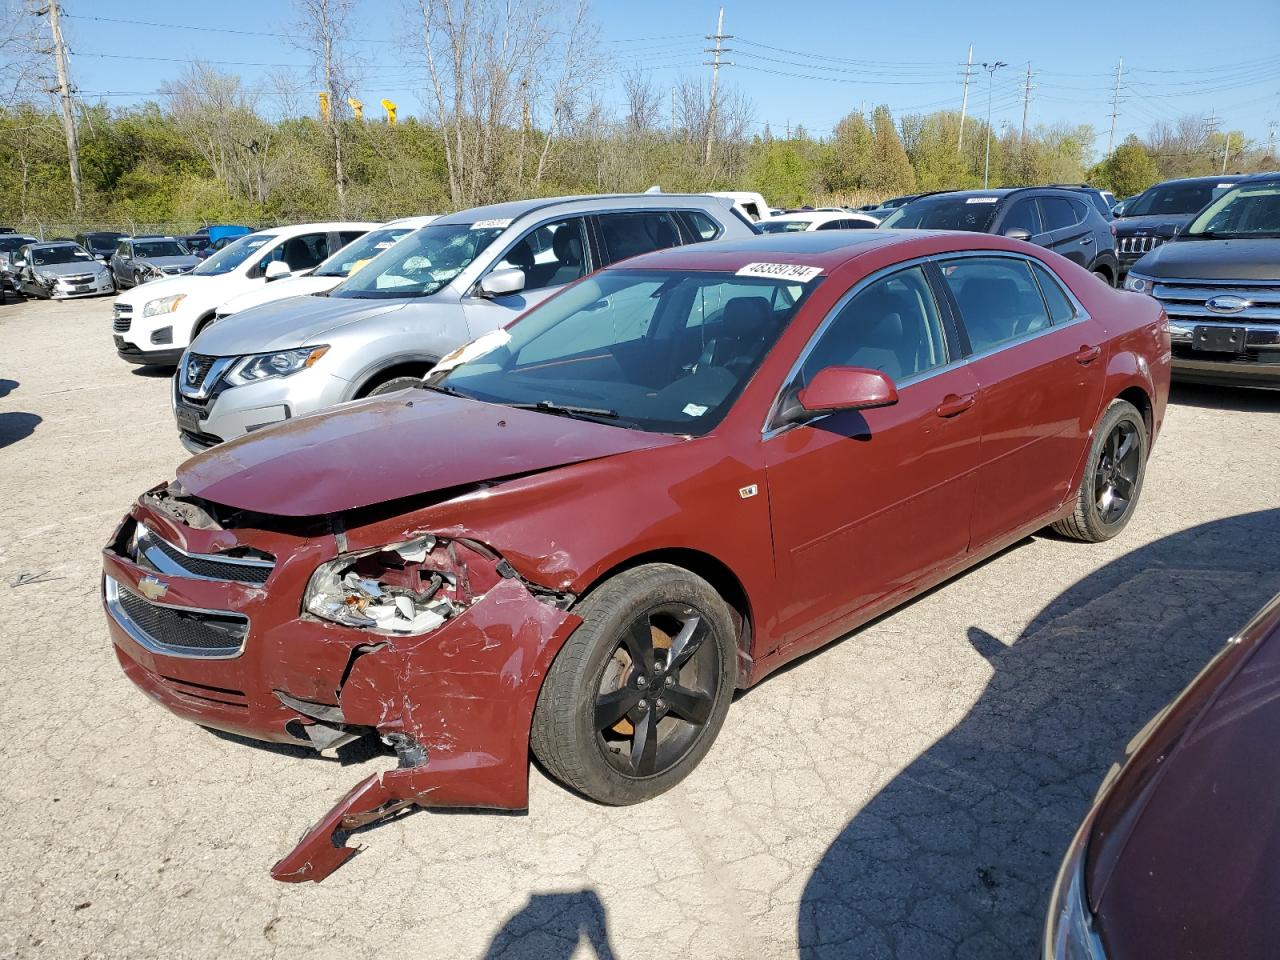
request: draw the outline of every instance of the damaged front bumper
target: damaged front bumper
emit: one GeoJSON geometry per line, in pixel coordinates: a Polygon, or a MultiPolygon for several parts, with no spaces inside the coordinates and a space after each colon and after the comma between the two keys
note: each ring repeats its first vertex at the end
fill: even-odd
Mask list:
{"type": "Polygon", "coordinates": [[[295,531],[224,527],[194,519],[158,489],[140,499],[104,551],[104,602],[116,655],[129,679],[172,712],[200,724],[256,739],[331,748],[357,736],[375,733],[396,748],[400,766],[360,782],[271,871],[276,880],[321,880],[356,852],[343,845],[347,832],[389,816],[410,805],[521,810],[527,808],[529,729],[541,682],[559,648],[581,621],[566,609],[571,599],[526,582],[488,547],[463,540],[441,540],[426,562],[438,570],[456,570],[448,586],[455,613],[434,629],[418,635],[370,631],[330,621],[303,611],[303,600],[316,569],[340,556],[346,535],[317,527],[295,531]]]}

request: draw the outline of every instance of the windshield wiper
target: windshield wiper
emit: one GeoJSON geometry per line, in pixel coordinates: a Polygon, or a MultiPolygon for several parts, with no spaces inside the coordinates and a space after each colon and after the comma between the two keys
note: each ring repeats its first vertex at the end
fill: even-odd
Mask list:
{"type": "Polygon", "coordinates": [[[502,405],[518,409],[534,410],[558,415],[588,419],[606,419],[615,420],[619,418],[619,413],[613,410],[557,403],[549,400],[541,400],[533,403],[525,403],[507,402],[502,405]]]}

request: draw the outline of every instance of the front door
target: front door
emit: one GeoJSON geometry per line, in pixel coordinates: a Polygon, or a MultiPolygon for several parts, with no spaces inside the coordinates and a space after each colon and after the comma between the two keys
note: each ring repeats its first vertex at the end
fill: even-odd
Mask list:
{"type": "Polygon", "coordinates": [[[837,306],[817,337],[788,390],[799,389],[826,365],[878,368],[898,383],[898,403],[881,408],[832,414],[800,425],[776,427],[763,441],[781,604],[777,634],[782,645],[817,646],[838,632],[837,623],[906,588],[931,571],[958,560],[969,546],[969,516],[981,443],[976,379],[964,363],[955,363],[959,352],[921,267],[913,266],[876,279],[837,306]]]}
{"type": "Polygon", "coordinates": [[[1048,271],[1020,257],[979,256],[940,262],[941,273],[955,300],[972,349],[969,365],[980,384],[978,404],[983,425],[982,460],[973,517],[974,550],[1057,509],[1070,493],[1070,481],[1080,461],[1100,403],[1106,364],[1100,348],[1105,334],[1064,291],[1048,271]]]}

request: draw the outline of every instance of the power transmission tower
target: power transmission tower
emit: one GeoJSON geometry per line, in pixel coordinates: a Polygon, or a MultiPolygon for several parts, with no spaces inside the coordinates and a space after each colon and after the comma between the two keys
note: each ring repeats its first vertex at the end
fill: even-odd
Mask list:
{"type": "Polygon", "coordinates": [[[970,79],[973,72],[972,56],[973,52],[972,42],[969,46],[963,81],[962,108],[960,118],[960,126],[958,138],[957,152],[961,153],[963,149],[963,139],[970,79]]]}
{"type": "Polygon", "coordinates": [[[997,61],[993,63],[982,62],[981,66],[989,75],[986,141],[984,168],[984,189],[987,189],[989,182],[989,170],[991,135],[992,90],[994,73],[999,69],[1009,65],[1005,62],[997,61]]]}
{"type": "Polygon", "coordinates": [[[1120,90],[1123,65],[1123,58],[1120,58],[1117,68],[1115,86],[1113,96],[1111,120],[1110,130],[1108,142],[1107,155],[1111,154],[1113,150],[1116,125],[1118,114],[1118,107],[1120,100],[1120,90]]]}
{"type": "Polygon", "coordinates": [[[1033,74],[1030,62],[1028,62],[1024,89],[1024,104],[1020,136],[1020,142],[1025,143],[1026,130],[1027,126],[1029,103],[1032,87],[1032,80],[1033,74]]]}
{"type": "Polygon", "coordinates": [[[57,87],[51,91],[58,94],[61,105],[64,132],[66,140],[75,214],[79,217],[82,208],[81,174],[78,153],[78,141],[66,45],[62,32],[60,19],[61,13],[58,0],[48,0],[47,7],[33,11],[36,16],[48,15],[53,45],[52,52],[54,56],[57,81],[57,87]]]}
{"type": "Polygon", "coordinates": [[[724,8],[720,7],[716,33],[705,38],[715,41],[715,47],[703,51],[714,55],[713,61],[703,63],[713,67],[707,123],[707,132],[704,159],[704,166],[710,163],[716,120],[718,88],[718,70],[723,65],[734,65],[730,62],[721,60],[722,54],[731,51],[723,46],[723,41],[734,37],[723,33],[724,8]]]}

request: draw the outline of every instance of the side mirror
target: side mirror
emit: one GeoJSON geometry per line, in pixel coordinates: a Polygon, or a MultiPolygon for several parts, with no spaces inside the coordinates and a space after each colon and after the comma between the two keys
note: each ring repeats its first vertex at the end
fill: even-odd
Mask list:
{"type": "Polygon", "coordinates": [[[1032,235],[1029,230],[1019,227],[1015,227],[1009,229],[1004,232],[1005,237],[1017,240],[1026,241],[1030,241],[1032,235]]]}
{"type": "Polygon", "coordinates": [[[800,422],[823,414],[888,406],[898,402],[897,391],[892,379],[880,371],[867,368],[834,366],[825,368],[815,375],[809,385],[799,390],[792,405],[783,414],[785,420],[800,422]]]}
{"type": "Polygon", "coordinates": [[[492,271],[481,280],[478,286],[480,296],[489,298],[517,293],[525,288],[526,278],[523,270],[516,268],[506,268],[492,271]]]}
{"type": "Polygon", "coordinates": [[[12,260],[11,266],[18,268],[23,268],[26,266],[27,262],[24,258],[16,258],[12,260]]]}
{"type": "Polygon", "coordinates": [[[264,277],[268,282],[289,277],[291,273],[290,267],[284,262],[277,260],[272,260],[266,266],[264,272],[264,277]]]}

